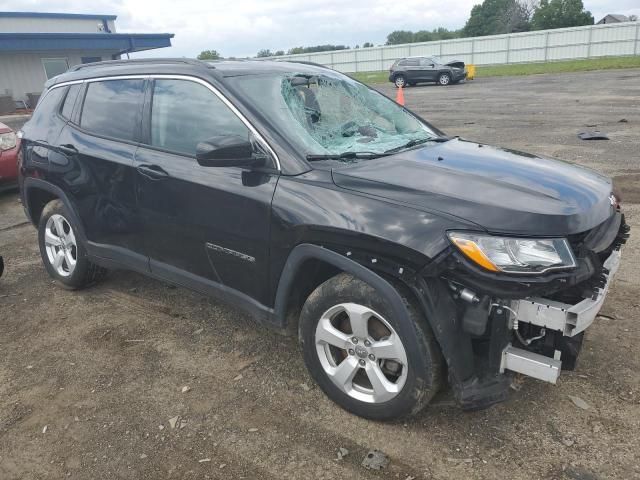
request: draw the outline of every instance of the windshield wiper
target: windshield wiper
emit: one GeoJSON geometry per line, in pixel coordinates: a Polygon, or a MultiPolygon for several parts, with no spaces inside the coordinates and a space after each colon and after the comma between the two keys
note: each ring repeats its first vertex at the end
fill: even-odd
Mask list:
{"type": "Polygon", "coordinates": [[[437,136],[439,137],[434,137],[417,139],[413,139],[402,145],[385,151],[385,153],[392,153],[428,142],[444,143],[452,139],[449,137],[443,137],[437,136]]]}
{"type": "Polygon", "coordinates": [[[309,154],[305,157],[308,161],[331,160],[360,159],[373,159],[385,156],[386,152],[384,153],[366,152],[343,152],[339,154],[309,154]]]}

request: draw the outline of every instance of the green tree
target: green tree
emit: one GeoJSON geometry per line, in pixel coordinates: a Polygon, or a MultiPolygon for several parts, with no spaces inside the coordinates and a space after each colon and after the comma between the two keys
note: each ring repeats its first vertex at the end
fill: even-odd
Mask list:
{"type": "Polygon", "coordinates": [[[374,46],[373,43],[369,42],[365,42],[362,46],[364,48],[369,48],[374,46]]]}
{"type": "Polygon", "coordinates": [[[285,55],[285,52],[282,50],[277,50],[274,54],[274,56],[281,56],[285,55]]]}
{"type": "Polygon", "coordinates": [[[535,11],[532,17],[532,27],[536,30],[547,29],[551,29],[594,24],[594,18],[590,11],[585,10],[582,0],[541,0],[539,6],[535,11]]]}
{"type": "Polygon", "coordinates": [[[257,52],[257,57],[260,58],[269,57],[273,56],[273,53],[269,50],[271,49],[262,49],[257,52]]]}
{"type": "Polygon", "coordinates": [[[394,31],[387,35],[386,45],[394,45],[408,43],[412,43],[414,34],[410,31],[398,30],[394,31]]]}
{"type": "Polygon", "coordinates": [[[433,33],[427,30],[421,30],[416,32],[415,32],[411,41],[414,42],[426,42],[434,40],[434,36],[433,33]]]}
{"type": "Polygon", "coordinates": [[[200,53],[197,57],[200,60],[213,60],[222,59],[223,57],[215,50],[205,50],[200,53]]]}
{"type": "Polygon", "coordinates": [[[439,27],[433,31],[434,39],[441,40],[445,40],[457,38],[460,36],[460,32],[453,30],[449,30],[443,27],[439,27]]]}
{"type": "Polygon", "coordinates": [[[470,17],[466,23],[462,32],[465,37],[480,36],[509,33],[528,30],[530,21],[531,9],[524,0],[484,0],[482,4],[476,5],[472,8],[470,17]]]}
{"type": "Polygon", "coordinates": [[[321,45],[306,47],[295,47],[288,50],[287,54],[291,55],[292,54],[310,53],[327,51],[338,50],[344,50],[349,48],[344,45],[337,45],[327,44],[325,45],[321,45]]]}

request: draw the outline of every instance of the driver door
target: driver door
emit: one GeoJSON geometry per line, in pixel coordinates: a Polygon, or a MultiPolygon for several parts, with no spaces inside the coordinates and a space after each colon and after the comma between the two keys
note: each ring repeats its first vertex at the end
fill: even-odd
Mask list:
{"type": "Polygon", "coordinates": [[[264,168],[259,171],[251,171],[237,167],[206,167],[199,165],[195,158],[197,143],[218,135],[237,135],[250,138],[250,130],[234,112],[209,88],[196,81],[164,78],[149,81],[145,102],[143,128],[144,144],[136,152],[134,165],[137,171],[137,200],[144,233],[144,240],[152,274],[198,289],[223,285],[243,293],[263,302],[267,293],[271,201],[278,177],[277,169],[264,168]]]}
{"type": "Polygon", "coordinates": [[[430,58],[420,58],[421,79],[425,81],[435,81],[437,76],[437,71],[435,67],[435,62],[430,58]]]}

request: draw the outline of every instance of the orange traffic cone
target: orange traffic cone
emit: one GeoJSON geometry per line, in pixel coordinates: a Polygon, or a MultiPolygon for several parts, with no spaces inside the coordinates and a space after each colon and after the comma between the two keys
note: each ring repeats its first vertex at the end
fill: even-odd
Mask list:
{"type": "Polygon", "coordinates": [[[405,104],[403,89],[403,88],[404,87],[400,86],[397,91],[396,102],[397,103],[400,105],[404,106],[405,104]]]}

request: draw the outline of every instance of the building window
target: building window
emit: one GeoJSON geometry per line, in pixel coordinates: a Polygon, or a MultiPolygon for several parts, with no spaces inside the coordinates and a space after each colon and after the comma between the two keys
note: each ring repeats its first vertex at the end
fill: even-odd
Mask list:
{"type": "Polygon", "coordinates": [[[101,62],[102,61],[102,57],[97,56],[93,56],[91,57],[81,57],[81,63],[84,64],[90,63],[101,62]]]}
{"type": "Polygon", "coordinates": [[[63,73],[67,71],[69,67],[67,58],[42,58],[42,63],[48,80],[49,79],[63,73]]]}

